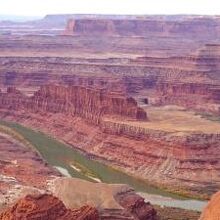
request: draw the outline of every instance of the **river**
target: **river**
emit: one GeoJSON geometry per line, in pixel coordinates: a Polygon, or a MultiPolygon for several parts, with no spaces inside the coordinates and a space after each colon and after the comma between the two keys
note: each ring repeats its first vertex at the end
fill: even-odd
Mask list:
{"type": "Polygon", "coordinates": [[[194,199],[190,199],[182,197],[148,185],[146,182],[139,180],[122,172],[116,170],[97,161],[90,159],[85,155],[65,144],[39,131],[33,130],[16,123],[1,121],[0,120],[0,124],[13,128],[32,144],[40,153],[45,160],[52,166],[58,169],[63,175],[71,177],[75,177],[95,182],[116,183],[122,183],[130,185],[132,187],[148,201],[149,201],[153,204],[164,206],[174,207],[187,209],[200,211],[203,209],[207,202],[194,199]]]}

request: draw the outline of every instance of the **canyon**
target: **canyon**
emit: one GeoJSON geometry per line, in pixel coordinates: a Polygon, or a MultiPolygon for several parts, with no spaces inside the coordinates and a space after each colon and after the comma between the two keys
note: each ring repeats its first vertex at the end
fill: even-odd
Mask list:
{"type": "MultiPolygon", "coordinates": [[[[10,24],[6,22],[0,22],[0,59],[0,119],[7,121],[12,121],[43,132],[69,145],[89,158],[94,159],[160,188],[184,195],[208,199],[211,195],[219,190],[220,184],[219,170],[220,124],[220,50],[220,16],[122,16],[70,15],[49,15],[39,21],[29,21],[22,24],[10,24]]],[[[45,176],[60,175],[57,170],[47,170],[45,176]]],[[[64,200],[57,197],[65,204],[64,200]]]]}
{"type": "Polygon", "coordinates": [[[44,86],[34,94],[34,96],[30,98],[26,97],[19,91],[12,87],[8,87],[7,93],[1,93],[1,105],[7,109],[21,110],[20,109],[46,112],[57,113],[62,113],[68,115],[78,116],[87,120],[95,124],[99,124],[100,118],[106,115],[112,115],[131,118],[132,119],[143,120],[143,121],[147,120],[147,116],[145,111],[141,108],[137,106],[137,102],[132,98],[128,98],[112,93],[107,93],[103,90],[98,90],[75,86],[75,87],[68,86],[70,87],[55,86],[47,85],[49,86],[44,86]]]}
{"type": "Polygon", "coordinates": [[[130,219],[156,219],[156,211],[149,203],[145,203],[143,198],[138,195],[128,186],[124,185],[97,183],[93,183],[83,180],[71,178],[66,178],[59,173],[56,169],[47,164],[33,145],[22,136],[14,130],[1,125],[0,129],[1,131],[0,136],[1,140],[0,149],[0,163],[1,167],[0,174],[0,220],[28,219],[34,219],[38,218],[45,219],[66,219],[70,220],[83,219],[93,220],[104,219],[130,219]],[[100,190],[103,193],[100,195],[100,190]]]}
{"type": "Polygon", "coordinates": [[[33,128],[37,128],[67,143],[85,153],[106,163],[114,166],[142,179],[149,180],[160,187],[165,187],[170,190],[200,197],[206,198],[218,189],[219,175],[218,176],[219,165],[214,148],[218,149],[220,138],[218,132],[220,128],[219,123],[212,122],[209,126],[209,120],[204,120],[202,125],[207,127],[200,130],[195,129],[191,131],[185,129],[180,126],[178,130],[168,128],[164,129],[160,126],[156,127],[157,123],[147,121],[147,115],[144,109],[137,106],[137,103],[131,98],[125,98],[110,94],[109,97],[105,94],[97,90],[74,86],[66,87],[53,85],[43,86],[31,96],[26,96],[14,88],[8,88],[6,93],[2,92],[0,95],[0,114],[2,119],[11,121],[15,121],[33,128]],[[106,107],[109,111],[104,111],[106,107]],[[206,179],[208,175],[211,179],[206,179]],[[190,168],[191,172],[187,172],[190,168]]]}
{"type": "Polygon", "coordinates": [[[87,34],[96,35],[102,34],[107,35],[130,36],[162,35],[164,36],[172,34],[181,36],[186,37],[194,37],[194,36],[198,37],[198,33],[203,32],[202,38],[208,39],[216,38],[220,35],[219,16],[213,17],[208,17],[203,16],[199,17],[187,16],[185,18],[180,16],[141,16],[133,17],[131,16],[127,18],[120,17],[106,17],[104,16],[99,18],[95,17],[84,17],[83,19],[75,18],[69,19],[64,32],[67,35],[82,34],[89,35],[87,34]],[[209,32],[212,31],[212,34],[209,32]]]}
{"type": "Polygon", "coordinates": [[[33,94],[40,86],[48,84],[77,85],[87,86],[130,95],[134,97],[147,98],[150,104],[157,105],[164,105],[171,104],[183,106],[189,109],[193,109],[197,111],[213,113],[219,115],[219,94],[220,90],[219,77],[219,59],[220,44],[216,43],[204,43],[200,40],[193,40],[189,38],[185,43],[180,40],[169,37],[160,38],[161,45],[156,44],[157,38],[155,40],[151,38],[141,38],[106,36],[100,35],[101,44],[94,36],[86,36],[82,35],[69,37],[65,36],[50,37],[34,36],[15,36],[9,38],[1,37],[0,74],[1,72],[0,85],[3,89],[9,86],[13,86],[33,94]]]}
{"type": "Polygon", "coordinates": [[[95,220],[100,219],[96,210],[89,207],[83,207],[79,210],[71,211],[65,208],[64,204],[55,197],[54,197],[50,195],[44,194],[42,195],[37,195],[39,196],[28,195],[22,199],[21,199],[10,209],[4,212],[0,215],[0,219],[4,220],[11,219],[16,219],[20,220],[25,219],[34,219],[39,218],[47,220],[52,220],[56,219],[63,220],[86,219],[95,220]],[[46,208],[45,210],[45,206],[46,204],[46,208]]]}

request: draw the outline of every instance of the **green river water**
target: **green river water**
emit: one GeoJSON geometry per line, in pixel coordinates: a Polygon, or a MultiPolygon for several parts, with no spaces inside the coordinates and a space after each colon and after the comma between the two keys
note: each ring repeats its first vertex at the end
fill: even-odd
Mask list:
{"type": "Polygon", "coordinates": [[[45,134],[39,131],[33,130],[16,123],[1,121],[0,120],[0,124],[7,126],[14,129],[15,131],[19,133],[26,139],[39,151],[42,156],[51,166],[55,167],[62,173],[66,176],[70,176],[88,180],[91,181],[99,181],[107,183],[122,183],[130,185],[132,187],[145,198],[153,204],[165,206],[176,207],[200,211],[206,205],[206,201],[202,201],[190,199],[185,198],[165,191],[148,185],[146,182],[139,180],[122,172],[118,171],[99,162],[94,160],[89,159],[87,156],[72,148],[66,144],[64,144],[45,134]]]}

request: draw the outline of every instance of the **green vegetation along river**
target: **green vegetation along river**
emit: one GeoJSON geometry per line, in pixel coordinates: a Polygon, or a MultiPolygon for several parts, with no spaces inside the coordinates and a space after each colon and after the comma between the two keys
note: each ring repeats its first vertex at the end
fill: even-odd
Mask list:
{"type": "Polygon", "coordinates": [[[67,176],[71,176],[96,182],[115,183],[122,183],[130,185],[132,187],[149,201],[154,204],[165,206],[175,207],[194,210],[200,211],[206,205],[206,201],[202,201],[184,198],[179,196],[151,186],[147,185],[145,182],[132,177],[124,173],[111,168],[97,161],[89,159],[86,155],[84,155],[76,150],[67,145],[62,143],[47,135],[39,131],[33,130],[16,123],[8,122],[4,121],[0,121],[1,125],[7,126],[13,129],[31,143],[40,153],[45,160],[51,165],[56,168],[62,173],[67,176]]]}

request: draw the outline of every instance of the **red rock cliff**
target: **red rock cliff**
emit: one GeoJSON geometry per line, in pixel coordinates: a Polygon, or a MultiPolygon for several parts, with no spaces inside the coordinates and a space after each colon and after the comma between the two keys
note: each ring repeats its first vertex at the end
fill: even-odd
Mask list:
{"type": "Polygon", "coordinates": [[[173,71],[169,77],[162,77],[156,84],[156,88],[157,94],[160,98],[160,103],[171,104],[175,104],[184,106],[188,108],[192,108],[200,111],[211,112],[215,113],[220,114],[220,85],[219,81],[220,65],[220,44],[207,44],[192,55],[186,59],[193,62],[191,62],[191,65],[188,61],[185,65],[183,61],[180,65],[182,67],[187,67],[187,69],[190,65],[193,71],[186,73],[182,73],[177,71],[173,71]]]}
{"type": "Polygon", "coordinates": [[[149,35],[149,33],[154,34],[163,34],[168,35],[173,34],[189,36],[194,36],[199,34],[197,33],[203,33],[204,37],[209,38],[213,38],[213,36],[219,36],[220,30],[219,20],[214,17],[186,17],[183,21],[182,19],[172,20],[167,20],[163,18],[157,18],[152,16],[152,17],[133,18],[131,17],[128,19],[119,18],[115,19],[111,18],[96,18],[70,19],[67,24],[64,34],[72,35],[77,34],[84,34],[88,35],[97,34],[119,35],[126,36],[134,35],[139,36],[149,35]],[[210,36],[210,31],[212,32],[212,36],[210,36]]]}
{"type": "Polygon", "coordinates": [[[220,114],[220,86],[216,85],[209,84],[191,83],[187,83],[167,82],[161,82],[157,84],[157,94],[159,95],[160,99],[159,103],[162,104],[175,104],[189,108],[195,109],[200,111],[211,112],[218,114],[220,114]]]}
{"type": "Polygon", "coordinates": [[[51,195],[44,194],[35,196],[31,195],[28,195],[24,198],[19,200],[13,207],[9,208],[0,215],[0,220],[22,220],[26,219],[30,220],[34,219],[49,220],[74,220],[78,219],[97,220],[99,219],[98,211],[92,207],[86,206],[82,207],[77,210],[68,210],[61,201],[57,198],[51,195]]]}
{"type": "Polygon", "coordinates": [[[141,108],[137,106],[137,102],[133,98],[129,98],[119,95],[120,94],[109,93],[104,90],[97,90],[83,87],[75,86],[67,87],[51,85],[46,85],[48,86],[44,86],[31,97],[27,97],[20,92],[14,88],[8,88],[7,93],[0,93],[0,103],[1,107],[6,108],[17,110],[27,109],[28,110],[33,111],[59,113],[66,113],[75,116],[79,116],[89,121],[90,122],[98,124],[100,122],[100,118],[105,115],[117,115],[123,117],[127,117],[133,119],[142,120],[146,120],[147,118],[146,112],[141,108]]]}

